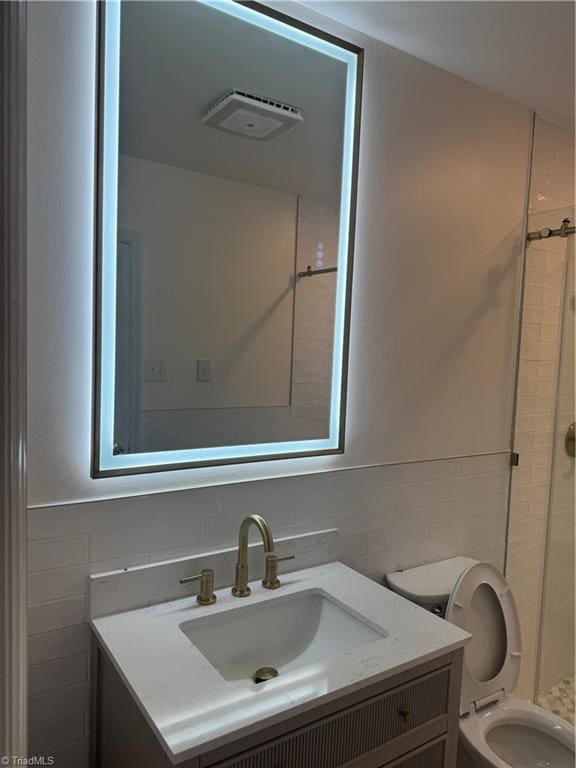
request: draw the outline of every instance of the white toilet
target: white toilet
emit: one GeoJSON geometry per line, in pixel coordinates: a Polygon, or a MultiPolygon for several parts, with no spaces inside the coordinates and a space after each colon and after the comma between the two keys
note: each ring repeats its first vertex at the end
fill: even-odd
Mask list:
{"type": "Polygon", "coordinates": [[[389,574],[386,579],[391,589],[469,632],[473,637],[465,648],[460,711],[459,764],[464,768],[575,768],[575,744],[574,727],[548,711],[510,695],[518,681],[521,659],[521,631],[516,605],[511,590],[502,574],[492,565],[460,556],[443,561],[389,574]]]}

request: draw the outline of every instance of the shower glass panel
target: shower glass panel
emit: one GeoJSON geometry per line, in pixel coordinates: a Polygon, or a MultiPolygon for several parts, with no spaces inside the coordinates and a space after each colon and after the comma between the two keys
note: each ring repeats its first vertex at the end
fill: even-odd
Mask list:
{"type": "MultiPolygon", "coordinates": [[[[536,662],[536,702],[574,723],[575,619],[575,497],[574,423],[575,415],[574,384],[575,305],[574,278],[574,235],[564,238],[557,237],[537,242],[543,245],[542,254],[549,252],[546,258],[556,264],[562,279],[559,284],[560,298],[557,330],[550,329],[551,350],[555,350],[555,383],[550,477],[541,601],[540,622],[536,662]]],[[[538,229],[542,226],[558,227],[564,218],[574,223],[574,208],[546,212],[547,223],[541,224],[542,213],[531,217],[540,221],[531,223],[530,229],[538,229]]]]}

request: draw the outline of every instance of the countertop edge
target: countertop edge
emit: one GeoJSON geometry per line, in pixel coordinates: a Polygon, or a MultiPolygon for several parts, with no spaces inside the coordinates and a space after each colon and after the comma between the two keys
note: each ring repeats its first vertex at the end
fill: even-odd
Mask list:
{"type": "Polygon", "coordinates": [[[254,722],[248,726],[242,727],[213,739],[205,741],[179,751],[174,751],[170,746],[133,689],[129,681],[106,645],[95,624],[95,619],[90,619],[90,626],[98,638],[99,646],[126,686],[134,702],[157,738],[172,765],[178,765],[188,760],[251,735],[260,730],[275,725],[299,714],[308,712],[318,707],[379,682],[443,656],[450,654],[466,645],[470,637],[449,643],[445,646],[368,677],[306,702],[296,704],[272,716],[254,722]]]}

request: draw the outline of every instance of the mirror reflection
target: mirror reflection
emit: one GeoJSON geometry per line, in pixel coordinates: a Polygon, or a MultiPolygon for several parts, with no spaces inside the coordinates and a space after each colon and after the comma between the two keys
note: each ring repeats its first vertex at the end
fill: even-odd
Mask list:
{"type": "Polygon", "coordinates": [[[121,5],[120,35],[114,454],[125,454],[322,439],[330,438],[335,326],[338,283],[348,63],[201,2],[126,2],[121,5]]]}

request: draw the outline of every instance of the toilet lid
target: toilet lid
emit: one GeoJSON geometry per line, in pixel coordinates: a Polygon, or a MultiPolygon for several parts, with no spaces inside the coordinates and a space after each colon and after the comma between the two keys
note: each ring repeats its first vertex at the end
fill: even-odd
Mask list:
{"type": "Polygon", "coordinates": [[[519,677],[521,658],[521,629],[516,605],[510,588],[502,574],[492,564],[479,562],[468,567],[461,575],[456,583],[449,599],[446,611],[446,619],[471,634],[472,638],[464,649],[464,657],[460,713],[464,714],[474,711],[485,705],[499,700],[514,689],[519,677]]]}
{"type": "Polygon", "coordinates": [[[387,584],[395,591],[410,600],[422,605],[432,605],[438,603],[447,603],[454,586],[462,572],[470,565],[479,561],[466,557],[458,556],[452,558],[411,568],[403,571],[388,573],[386,577],[387,584]]]}

